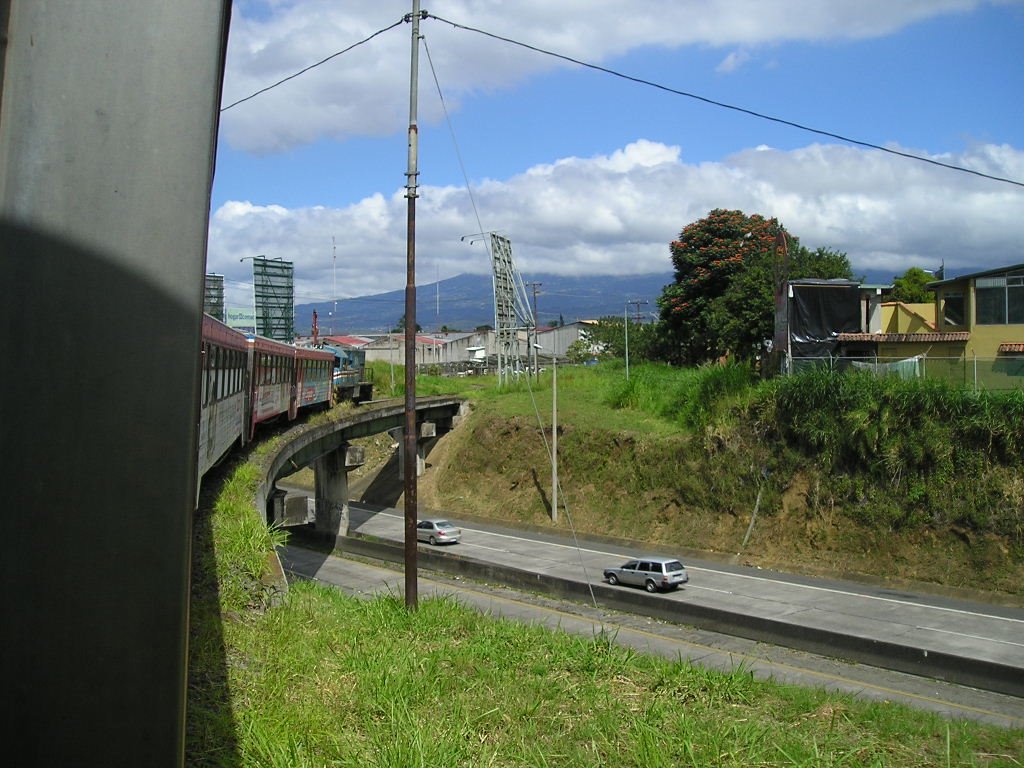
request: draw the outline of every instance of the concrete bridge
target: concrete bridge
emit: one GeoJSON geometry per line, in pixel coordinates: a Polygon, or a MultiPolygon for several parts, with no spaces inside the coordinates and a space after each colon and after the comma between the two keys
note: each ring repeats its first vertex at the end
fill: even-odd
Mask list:
{"type": "MultiPolygon", "coordinates": [[[[271,458],[263,481],[257,491],[256,503],[259,509],[266,509],[268,524],[289,525],[315,524],[315,529],[324,536],[334,538],[347,536],[349,528],[349,491],[348,472],[364,464],[364,451],[360,446],[352,445],[351,440],[387,431],[402,432],[405,416],[404,402],[380,407],[363,406],[342,420],[307,428],[301,427],[289,433],[290,437],[271,458]],[[315,477],[315,501],[310,509],[302,499],[302,507],[285,506],[285,491],[275,488],[278,480],[308,466],[313,468],[315,477]]],[[[424,449],[427,444],[451,429],[465,405],[464,399],[448,396],[417,398],[417,440],[416,473],[421,475],[424,467],[424,449]]],[[[404,475],[408,460],[404,455],[404,442],[398,437],[400,448],[400,476],[404,475]]]]}

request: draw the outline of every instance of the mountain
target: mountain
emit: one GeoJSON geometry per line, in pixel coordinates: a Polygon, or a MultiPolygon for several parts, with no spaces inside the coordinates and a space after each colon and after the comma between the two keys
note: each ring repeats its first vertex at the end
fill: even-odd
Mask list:
{"type": "MultiPolygon", "coordinates": [[[[523,277],[532,304],[536,285],[536,308],[539,325],[549,325],[556,321],[570,322],[612,315],[621,317],[629,300],[646,301],[638,306],[633,302],[627,306],[631,318],[638,310],[648,320],[657,315],[657,301],[666,285],[672,282],[672,272],[632,276],[604,276],[570,277],[540,274],[523,277]]],[[[489,275],[462,275],[417,287],[416,322],[426,331],[435,331],[446,325],[451,330],[471,331],[482,325],[494,326],[494,304],[492,280],[489,275]]],[[[295,326],[297,334],[306,335],[311,333],[313,310],[317,311],[320,334],[384,333],[395,328],[404,314],[404,289],[382,294],[324,302],[295,305],[295,326]]]]}

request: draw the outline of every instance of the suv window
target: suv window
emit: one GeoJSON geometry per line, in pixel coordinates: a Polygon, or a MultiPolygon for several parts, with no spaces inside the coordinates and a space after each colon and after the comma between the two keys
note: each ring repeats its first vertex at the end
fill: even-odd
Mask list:
{"type": "Polygon", "coordinates": [[[658,570],[660,572],[660,568],[656,569],[654,565],[657,565],[647,561],[642,561],[638,569],[647,572],[658,570]]]}
{"type": "Polygon", "coordinates": [[[685,570],[681,562],[677,561],[672,561],[665,563],[665,569],[668,573],[685,570]]]}
{"type": "Polygon", "coordinates": [[[623,570],[636,570],[638,565],[637,561],[630,561],[623,565],[623,570]]]}

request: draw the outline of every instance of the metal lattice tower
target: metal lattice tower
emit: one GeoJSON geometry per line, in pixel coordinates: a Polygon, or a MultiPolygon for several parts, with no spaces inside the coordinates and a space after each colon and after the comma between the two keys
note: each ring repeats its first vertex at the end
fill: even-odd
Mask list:
{"type": "Polygon", "coordinates": [[[490,232],[490,238],[495,310],[495,331],[497,344],[499,385],[506,383],[510,371],[523,369],[519,345],[519,335],[521,331],[528,331],[534,327],[534,319],[522,277],[515,267],[512,255],[511,243],[508,239],[490,232]]]}

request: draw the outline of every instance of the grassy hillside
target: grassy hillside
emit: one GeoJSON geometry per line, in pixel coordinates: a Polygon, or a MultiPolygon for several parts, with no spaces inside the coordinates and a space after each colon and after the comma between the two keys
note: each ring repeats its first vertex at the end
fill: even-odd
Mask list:
{"type": "MultiPolygon", "coordinates": [[[[283,595],[268,578],[270,549],[281,532],[269,532],[251,502],[273,445],[261,444],[242,454],[207,478],[195,526],[185,763],[191,766],[349,766],[389,768],[416,766],[644,766],[1013,766],[1024,748],[1024,731],[951,720],[891,703],[758,680],[741,665],[726,673],[644,655],[617,645],[610,636],[579,637],[482,615],[448,598],[425,600],[411,613],[396,594],[363,601],[317,584],[299,582],[283,595]]],[[[479,417],[498,405],[519,408],[528,399],[480,397],[479,417]]],[[[678,440],[672,427],[655,439],[678,440]]],[[[500,420],[521,422],[520,414],[500,420]]]]}
{"type": "MultiPolygon", "coordinates": [[[[758,381],[743,367],[718,367],[684,370],[660,366],[631,367],[628,383],[621,364],[558,370],[560,496],[578,530],[736,556],[743,562],[810,572],[897,578],[1002,594],[1010,601],[1024,592],[1024,392],[971,394],[930,382],[812,372],[767,382],[758,381]],[[756,506],[757,518],[745,547],[743,542],[756,506]]],[[[421,482],[420,499],[429,507],[547,526],[550,514],[550,469],[551,379],[548,373],[530,388],[521,383],[500,394],[491,382],[424,381],[422,388],[473,387],[474,413],[427,459],[432,468],[421,482]]],[[[568,525],[563,511],[558,526],[568,525]]]]}

